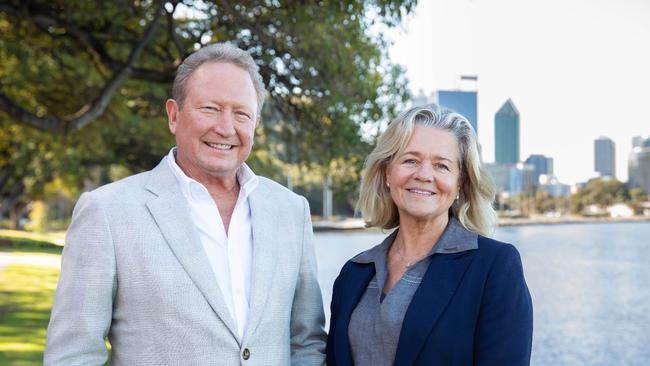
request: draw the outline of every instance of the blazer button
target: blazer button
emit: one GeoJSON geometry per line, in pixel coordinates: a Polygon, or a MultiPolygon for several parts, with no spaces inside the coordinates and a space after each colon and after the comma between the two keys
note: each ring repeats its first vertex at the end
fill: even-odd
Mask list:
{"type": "Polygon", "coordinates": [[[243,352],[242,356],[244,360],[248,360],[250,357],[250,352],[248,348],[245,348],[243,351],[243,352]]]}

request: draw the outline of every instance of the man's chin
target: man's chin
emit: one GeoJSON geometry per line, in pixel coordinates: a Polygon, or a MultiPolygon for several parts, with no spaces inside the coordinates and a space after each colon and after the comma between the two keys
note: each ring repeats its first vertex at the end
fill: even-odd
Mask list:
{"type": "Polygon", "coordinates": [[[241,163],[237,164],[238,163],[231,163],[227,164],[208,164],[203,167],[202,172],[210,176],[217,177],[222,177],[235,176],[237,171],[241,165],[241,163]]]}

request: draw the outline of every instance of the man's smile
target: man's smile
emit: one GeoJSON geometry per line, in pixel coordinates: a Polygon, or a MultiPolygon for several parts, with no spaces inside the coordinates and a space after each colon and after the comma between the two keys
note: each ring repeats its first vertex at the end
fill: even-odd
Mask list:
{"type": "Polygon", "coordinates": [[[227,151],[225,150],[230,150],[235,146],[230,144],[214,143],[205,142],[205,144],[211,148],[218,150],[227,151]]]}

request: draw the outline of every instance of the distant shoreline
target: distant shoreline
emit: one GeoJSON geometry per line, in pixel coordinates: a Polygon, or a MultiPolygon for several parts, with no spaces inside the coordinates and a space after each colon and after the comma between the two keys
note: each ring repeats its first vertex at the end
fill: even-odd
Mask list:
{"type": "MultiPolygon", "coordinates": [[[[627,217],[593,217],[571,216],[554,217],[534,216],[536,217],[516,218],[498,218],[498,227],[534,225],[550,225],[573,224],[602,223],[641,222],[650,222],[650,217],[643,216],[627,217]]],[[[313,230],[316,232],[328,231],[353,230],[357,231],[368,230],[379,230],[372,228],[366,228],[363,220],[359,218],[335,218],[331,220],[325,220],[318,218],[314,218],[313,223],[313,230]]]]}
{"type": "Polygon", "coordinates": [[[539,216],[541,217],[519,218],[498,218],[498,226],[511,226],[534,225],[545,225],[568,224],[597,223],[610,223],[633,222],[650,222],[650,217],[643,216],[625,217],[594,217],[572,216],[566,216],[555,218],[545,217],[539,216]]]}

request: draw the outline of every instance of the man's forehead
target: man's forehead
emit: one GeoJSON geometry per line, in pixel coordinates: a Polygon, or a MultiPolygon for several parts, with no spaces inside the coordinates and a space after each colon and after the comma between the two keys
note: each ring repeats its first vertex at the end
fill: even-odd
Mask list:
{"type": "Polygon", "coordinates": [[[188,84],[197,85],[226,82],[234,82],[238,85],[247,85],[256,95],[257,91],[250,75],[243,67],[227,62],[210,62],[202,64],[189,76],[188,84]]]}
{"type": "MultiPolygon", "coordinates": [[[[250,75],[247,70],[243,67],[235,63],[229,61],[215,60],[210,60],[212,61],[207,61],[203,63],[199,66],[192,72],[191,77],[198,73],[206,73],[218,71],[222,71],[222,69],[235,68],[245,73],[250,79],[250,75]]],[[[251,81],[252,84],[252,78],[251,81]]]]}

